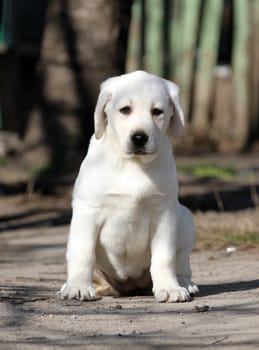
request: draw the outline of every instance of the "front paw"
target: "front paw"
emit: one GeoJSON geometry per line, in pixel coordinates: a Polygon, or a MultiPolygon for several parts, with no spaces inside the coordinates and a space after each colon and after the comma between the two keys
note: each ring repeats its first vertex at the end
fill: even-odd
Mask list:
{"type": "Polygon", "coordinates": [[[199,291],[199,290],[198,286],[193,283],[190,279],[186,278],[178,277],[178,279],[180,286],[181,286],[187,289],[191,295],[194,295],[198,293],[199,291]]]}
{"type": "Polygon", "coordinates": [[[162,289],[154,290],[154,295],[157,301],[160,302],[184,302],[192,300],[190,294],[187,289],[183,287],[178,286],[171,289],[162,289]]]}
{"type": "Polygon", "coordinates": [[[96,296],[96,292],[94,288],[91,286],[84,284],[74,284],[67,282],[62,287],[60,292],[62,301],[64,299],[77,299],[83,301],[90,301],[99,300],[100,298],[96,296]]]}

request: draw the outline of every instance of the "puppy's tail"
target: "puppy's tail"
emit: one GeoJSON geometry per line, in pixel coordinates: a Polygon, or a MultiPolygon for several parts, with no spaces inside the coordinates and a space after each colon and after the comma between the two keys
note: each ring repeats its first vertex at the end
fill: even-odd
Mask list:
{"type": "Polygon", "coordinates": [[[117,292],[108,281],[104,278],[100,272],[95,270],[93,280],[94,286],[96,290],[96,295],[101,297],[104,296],[119,296],[118,290],[117,292]]]}

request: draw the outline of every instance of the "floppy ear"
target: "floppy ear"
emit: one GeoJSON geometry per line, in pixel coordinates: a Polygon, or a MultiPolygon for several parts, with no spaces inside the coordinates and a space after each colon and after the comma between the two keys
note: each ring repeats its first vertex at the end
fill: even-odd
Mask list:
{"type": "Polygon", "coordinates": [[[97,100],[97,102],[94,114],[94,123],[95,135],[96,139],[100,139],[103,135],[105,131],[106,125],[106,119],[105,108],[111,97],[111,93],[107,92],[109,91],[103,90],[101,88],[101,91],[97,100]]]}
{"type": "Polygon", "coordinates": [[[181,103],[180,98],[180,88],[175,84],[170,81],[166,80],[165,80],[168,90],[170,98],[171,101],[174,107],[174,113],[172,117],[171,118],[169,126],[169,130],[174,139],[180,139],[184,134],[184,114],[181,103]]]}

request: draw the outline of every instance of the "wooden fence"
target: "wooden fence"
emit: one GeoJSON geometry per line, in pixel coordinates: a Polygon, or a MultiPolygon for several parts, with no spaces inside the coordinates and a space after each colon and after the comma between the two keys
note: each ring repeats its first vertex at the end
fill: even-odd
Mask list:
{"type": "Polygon", "coordinates": [[[181,87],[181,95],[186,117],[188,138],[191,144],[209,149],[224,151],[242,151],[253,141],[258,140],[259,132],[259,0],[135,0],[132,9],[132,19],[128,44],[127,71],[142,69],[164,76],[176,82],[181,87]]]}

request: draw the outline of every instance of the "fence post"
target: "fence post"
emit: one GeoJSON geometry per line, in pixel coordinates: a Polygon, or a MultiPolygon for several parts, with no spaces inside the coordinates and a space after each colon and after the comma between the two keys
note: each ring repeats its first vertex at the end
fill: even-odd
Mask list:
{"type": "Polygon", "coordinates": [[[163,2],[155,0],[146,0],[146,39],[145,37],[146,47],[145,68],[152,73],[160,75],[163,74],[163,46],[162,48],[163,38],[162,34],[163,26],[163,2]]]}
{"type": "Polygon", "coordinates": [[[141,33],[141,8],[142,4],[140,0],[135,0],[133,3],[132,8],[132,12],[131,21],[128,40],[127,56],[126,63],[126,71],[128,72],[133,71],[137,69],[141,66],[141,40],[142,42],[141,33]]]}
{"type": "Polygon", "coordinates": [[[232,133],[233,113],[232,96],[233,92],[232,75],[232,69],[228,66],[220,66],[216,68],[215,77],[214,87],[213,106],[212,105],[213,113],[213,119],[210,126],[210,138],[216,146],[218,150],[224,152],[228,152],[232,150],[232,133]]]}
{"type": "Polygon", "coordinates": [[[181,10],[182,6],[182,2],[179,1],[181,0],[171,0],[172,2],[172,14],[170,23],[169,28],[170,48],[169,52],[170,58],[170,70],[169,77],[173,80],[177,81],[177,65],[179,61],[180,50],[181,44],[180,46],[181,21],[181,17],[182,12],[181,10]]]}
{"type": "Polygon", "coordinates": [[[253,21],[252,22],[252,29],[253,27],[252,36],[252,46],[251,44],[252,58],[251,81],[251,133],[253,138],[257,138],[259,130],[259,103],[258,99],[259,95],[259,44],[258,46],[259,40],[259,0],[252,0],[251,8],[253,21]]]}
{"type": "MultiPolygon", "coordinates": [[[[179,36],[179,48],[175,74],[175,78],[181,89],[181,97],[185,112],[186,116],[188,116],[189,112],[191,93],[191,89],[193,77],[193,72],[195,56],[196,45],[198,24],[200,5],[200,0],[182,0],[181,4],[182,8],[181,24],[179,30],[175,26],[174,29],[178,31],[177,35],[179,36]]],[[[176,33],[173,35],[176,36],[176,33]]]]}
{"type": "Polygon", "coordinates": [[[249,65],[251,64],[249,48],[250,40],[250,24],[251,19],[249,15],[249,10],[250,2],[241,0],[234,0],[234,38],[232,59],[233,73],[233,94],[234,98],[233,102],[234,124],[233,133],[234,131],[233,145],[233,149],[237,151],[242,150],[247,144],[250,128],[249,92],[248,91],[249,86],[248,82],[249,74],[248,75],[249,65]]]}
{"type": "Polygon", "coordinates": [[[218,51],[218,45],[223,5],[223,0],[210,0],[205,2],[205,6],[203,15],[201,31],[201,36],[199,49],[197,70],[195,79],[194,98],[194,108],[192,118],[192,122],[194,133],[199,137],[204,137],[207,132],[209,124],[209,111],[212,93],[213,81],[213,69],[216,62],[218,51]]]}

